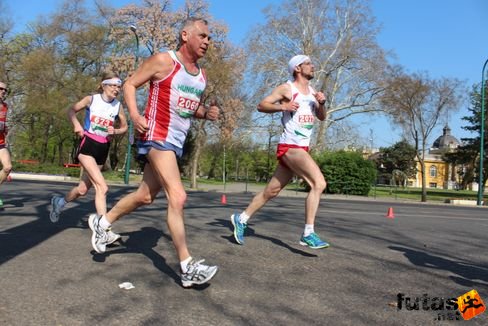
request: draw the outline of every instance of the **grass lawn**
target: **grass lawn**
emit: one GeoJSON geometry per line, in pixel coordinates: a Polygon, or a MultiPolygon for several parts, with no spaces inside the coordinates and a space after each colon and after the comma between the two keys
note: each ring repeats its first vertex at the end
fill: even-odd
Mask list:
{"type": "MultiPolygon", "coordinates": [[[[397,187],[377,186],[371,188],[368,197],[384,197],[400,199],[411,199],[420,201],[422,189],[409,187],[405,188],[397,187]]],[[[437,189],[427,188],[427,201],[432,201],[445,202],[450,199],[477,200],[477,192],[466,190],[457,190],[437,189]]],[[[488,200],[488,195],[485,194],[484,201],[488,200]]]]}
{"type": "MultiPolygon", "coordinates": [[[[373,186],[369,192],[368,197],[377,198],[386,198],[405,199],[409,200],[420,201],[421,195],[421,188],[406,187],[406,188],[385,186],[373,186]]],[[[466,190],[453,190],[437,189],[427,188],[427,202],[446,202],[451,199],[473,200],[477,201],[477,192],[466,190]]],[[[80,168],[66,168],[58,166],[51,166],[36,164],[22,164],[15,162],[14,171],[19,172],[25,172],[67,175],[79,178],[80,168]]],[[[120,183],[124,183],[124,171],[104,171],[103,174],[106,180],[110,182],[120,183]]],[[[292,182],[286,186],[286,189],[300,191],[305,191],[304,187],[294,182],[292,182]]],[[[203,179],[198,179],[198,183],[207,184],[222,184],[221,180],[203,179]]],[[[130,182],[140,182],[142,179],[142,175],[132,174],[129,175],[130,182]]],[[[267,183],[258,183],[249,181],[249,184],[259,184],[264,186],[267,183]]],[[[484,202],[488,203],[488,193],[484,197],[484,202]]],[[[189,180],[184,177],[183,181],[188,182],[189,180]]],[[[234,183],[230,179],[227,184],[234,183]]]]}

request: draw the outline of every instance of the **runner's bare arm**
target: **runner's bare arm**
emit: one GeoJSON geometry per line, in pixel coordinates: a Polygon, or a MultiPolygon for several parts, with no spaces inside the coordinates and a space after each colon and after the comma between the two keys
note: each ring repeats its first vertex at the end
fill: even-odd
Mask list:
{"type": "Polygon", "coordinates": [[[92,96],[86,96],[81,100],[73,105],[68,111],[68,117],[71,122],[73,125],[74,129],[73,129],[76,134],[81,137],[83,136],[83,132],[84,132],[83,128],[77,118],[76,114],[80,111],[88,107],[92,101],[92,96]]]}
{"type": "Polygon", "coordinates": [[[120,122],[119,127],[120,128],[114,129],[114,134],[124,134],[127,130],[128,128],[127,119],[125,115],[124,110],[122,105],[120,105],[118,116],[120,122]]]}
{"type": "Polygon", "coordinates": [[[273,113],[287,111],[296,111],[299,105],[295,102],[291,102],[291,87],[287,84],[282,84],[274,89],[271,94],[265,97],[258,105],[258,111],[265,113],[273,113]]]}
{"type": "Polygon", "coordinates": [[[148,130],[147,123],[144,117],[140,115],[137,108],[136,95],[136,90],[150,80],[158,80],[167,76],[171,71],[173,67],[173,61],[168,53],[158,53],[145,60],[134,73],[134,74],[125,81],[123,88],[124,97],[130,117],[134,124],[135,129],[142,133],[148,130]]]}
{"type": "Polygon", "coordinates": [[[324,121],[327,117],[327,111],[325,105],[326,100],[325,96],[323,92],[315,92],[314,95],[317,101],[318,105],[317,109],[316,110],[316,114],[317,118],[321,121],[324,121]]]}
{"type": "Polygon", "coordinates": [[[204,105],[200,105],[198,109],[195,113],[195,118],[204,119],[214,121],[218,119],[220,113],[220,109],[216,100],[212,99],[209,106],[205,107],[204,105]]]}

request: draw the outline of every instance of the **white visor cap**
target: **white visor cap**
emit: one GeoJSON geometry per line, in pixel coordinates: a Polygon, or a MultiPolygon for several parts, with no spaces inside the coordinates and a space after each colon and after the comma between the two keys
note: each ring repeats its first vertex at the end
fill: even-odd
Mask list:
{"type": "Polygon", "coordinates": [[[293,57],[292,57],[289,62],[288,65],[288,69],[290,74],[293,76],[294,71],[297,66],[307,61],[310,61],[310,59],[308,56],[304,55],[297,55],[293,57]]]}

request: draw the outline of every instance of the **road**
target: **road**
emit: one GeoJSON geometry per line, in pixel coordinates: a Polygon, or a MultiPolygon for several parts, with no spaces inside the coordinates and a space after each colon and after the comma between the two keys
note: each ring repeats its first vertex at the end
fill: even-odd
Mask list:
{"type": "MultiPolygon", "coordinates": [[[[472,289],[477,290],[484,302],[488,303],[488,212],[485,207],[466,207],[330,198],[323,198],[317,217],[316,231],[332,244],[329,249],[313,250],[299,246],[298,240],[303,227],[304,196],[279,196],[262,209],[250,222],[244,247],[234,243],[229,215],[244,208],[252,197],[252,193],[226,193],[227,205],[221,202],[221,193],[209,191],[189,191],[185,214],[189,246],[195,258],[204,257],[206,262],[219,265],[220,271],[209,284],[185,290],[179,284],[178,263],[165,221],[166,200],[161,196],[150,206],[144,207],[123,218],[112,229],[121,234],[123,241],[103,254],[96,254],[91,247],[87,216],[94,211],[93,192],[67,207],[58,224],[51,224],[48,215],[49,200],[53,194],[64,194],[73,184],[60,182],[15,181],[1,185],[0,193],[5,205],[0,211],[0,325],[449,325],[453,323],[441,319],[462,318],[452,310],[442,309],[441,299],[455,298],[472,289]],[[121,282],[131,282],[135,288],[130,290],[119,289],[121,282]],[[397,307],[398,293],[402,294],[402,310],[397,307]],[[394,211],[394,218],[385,218],[389,207],[394,211]],[[417,297],[420,310],[411,309],[417,297]]],[[[133,190],[135,186],[112,186],[109,191],[109,206],[122,196],[133,190]]],[[[470,325],[485,325],[488,320],[488,311],[470,320],[470,325]]]]}

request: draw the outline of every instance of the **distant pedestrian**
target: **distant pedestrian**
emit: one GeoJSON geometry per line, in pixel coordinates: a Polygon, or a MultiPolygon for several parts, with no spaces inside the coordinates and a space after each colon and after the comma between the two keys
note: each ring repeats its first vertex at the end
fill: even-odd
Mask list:
{"type": "MultiPolygon", "coordinates": [[[[7,115],[8,107],[5,101],[6,96],[8,91],[7,86],[4,82],[0,82],[0,161],[2,168],[0,171],[0,184],[6,181],[11,171],[12,167],[11,158],[10,153],[8,149],[7,138],[8,131],[7,124],[7,115]]],[[[4,200],[0,199],[0,207],[3,206],[3,201],[4,200]]]]}
{"type": "Polygon", "coordinates": [[[308,56],[302,55],[296,55],[289,62],[288,67],[292,80],[278,86],[258,104],[258,111],[266,113],[282,113],[283,132],[280,138],[277,150],[278,167],[264,190],[256,195],[246,209],[239,214],[233,214],[230,219],[234,227],[234,236],[237,243],[243,245],[245,231],[249,219],[270,200],[277,196],[295,175],[305,180],[311,188],[305,203],[305,227],[299,243],[314,249],[325,248],[329,246],[327,242],[320,239],[313,229],[321,195],[326,187],[326,182],[320,169],[308,152],[315,119],[326,120],[325,97],[322,92],[317,92],[309,85],[309,81],[314,77],[314,66],[308,56]]]}
{"type": "MultiPolygon", "coordinates": [[[[121,90],[122,82],[118,75],[112,72],[105,72],[102,76],[98,94],[86,96],[69,109],[68,116],[73,125],[75,134],[82,138],[77,151],[76,156],[84,172],[78,185],[74,187],[64,196],[53,196],[51,200],[50,218],[53,223],[58,222],[61,213],[66,204],[86,195],[92,185],[95,189],[95,205],[97,214],[103,215],[107,212],[106,203],[106,195],[108,187],[101,170],[108,156],[111,138],[115,135],[122,134],[127,131],[127,122],[122,105],[117,99],[121,90]],[[85,114],[83,126],[79,123],[76,114],[85,109],[85,114]],[[116,119],[120,122],[119,127],[115,128],[116,119]]],[[[114,243],[121,236],[110,231],[108,243],[114,243]]]]}

